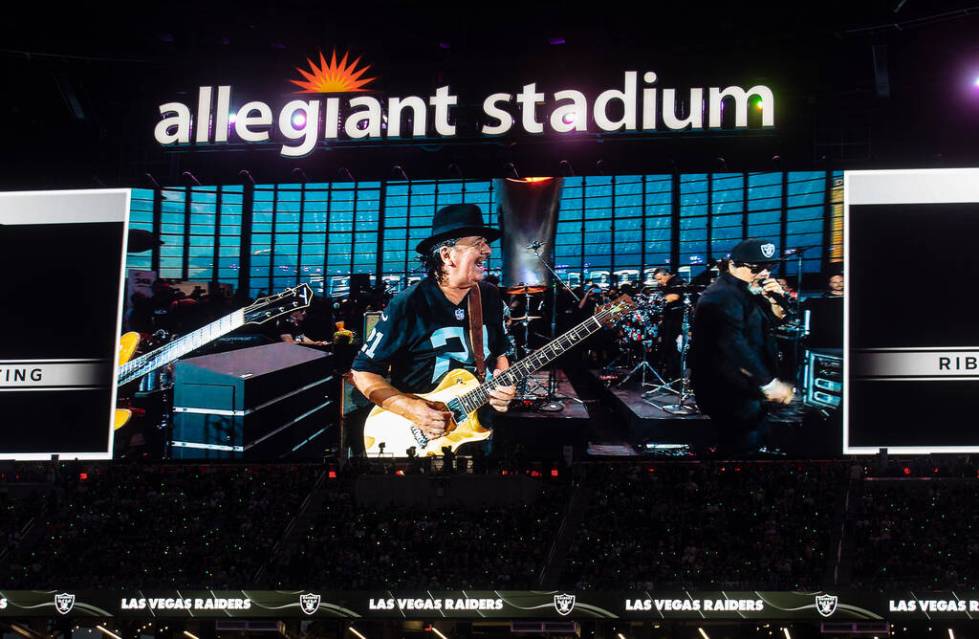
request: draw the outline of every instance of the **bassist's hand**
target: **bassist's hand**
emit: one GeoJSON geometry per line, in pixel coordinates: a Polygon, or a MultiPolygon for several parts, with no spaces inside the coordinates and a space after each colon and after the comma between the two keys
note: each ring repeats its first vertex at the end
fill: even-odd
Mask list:
{"type": "Polygon", "coordinates": [[[415,397],[405,395],[398,397],[396,411],[417,425],[418,427],[428,439],[435,439],[444,435],[449,428],[451,422],[452,414],[443,404],[415,397]]]}

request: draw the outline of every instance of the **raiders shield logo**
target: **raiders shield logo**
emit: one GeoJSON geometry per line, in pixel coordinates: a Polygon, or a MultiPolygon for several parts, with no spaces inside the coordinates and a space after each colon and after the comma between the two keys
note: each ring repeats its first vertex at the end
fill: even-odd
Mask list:
{"type": "Polygon", "coordinates": [[[827,617],[831,616],[836,610],[838,598],[836,595],[820,595],[815,598],[817,610],[821,616],[827,617]]]}
{"type": "Polygon", "coordinates": [[[564,594],[554,595],[554,606],[556,610],[560,615],[565,616],[572,612],[575,604],[575,595],[564,594]]]}
{"type": "Polygon", "coordinates": [[[775,245],[771,243],[765,243],[760,246],[760,250],[765,258],[770,258],[774,256],[775,252],[775,245]]]}
{"type": "Polygon", "coordinates": [[[319,594],[311,593],[300,595],[300,604],[302,612],[308,615],[314,615],[320,606],[321,597],[319,594]]]}
{"type": "Polygon", "coordinates": [[[56,609],[60,614],[64,615],[70,612],[73,607],[75,600],[75,594],[66,593],[55,594],[55,605],[56,609]]]}

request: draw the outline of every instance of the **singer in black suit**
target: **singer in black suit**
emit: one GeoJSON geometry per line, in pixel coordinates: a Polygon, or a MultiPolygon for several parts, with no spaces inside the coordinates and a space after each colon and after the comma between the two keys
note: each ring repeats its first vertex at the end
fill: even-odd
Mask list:
{"type": "Polygon", "coordinates": [[[774,244],[765,240],[749,239],[737,245],[731,252],[728,268],[701,296],[696,307],[691,346],[691,375],[697,403],[702,412],[710,416],[718,431],[718,453],[737,455],[754,453],[763,446],[767,402],[790,404],[794,393],[793,386],[776,378],[777,350],[773,329],[784,316],[784,293],[776,280],[770,278],[775,252],[774,244]]]}

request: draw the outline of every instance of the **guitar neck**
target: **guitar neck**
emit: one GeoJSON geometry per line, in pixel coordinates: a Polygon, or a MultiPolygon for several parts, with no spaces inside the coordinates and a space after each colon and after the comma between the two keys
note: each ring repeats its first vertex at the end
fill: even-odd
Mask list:
{"type": "Polygon", "coordinates": [[[529,356],[513,364],[510,368],[499,375],[457,398],[461,406],[467,414],[477,410],[488,402],[488,392],[500,386],[511,386],[517,384],[590,336],[604,326],[603,320],[611,315],[611,310],[607,309],[591,317],[547,344],[529,356]]]}
{"type": "Polygon", "coordinates": [[[245,323],[243,310],[238,310],[166,345],[132,360],[121,367],[118,376],[118,383],[122,385],[134,380],[181,357],[202,346],[240,327],[245,323]]]}

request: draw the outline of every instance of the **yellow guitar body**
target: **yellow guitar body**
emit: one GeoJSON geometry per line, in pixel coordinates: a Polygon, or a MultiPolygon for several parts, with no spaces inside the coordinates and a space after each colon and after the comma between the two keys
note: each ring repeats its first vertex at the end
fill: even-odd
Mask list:
{"type": "MultiPolygon", "coordinates": [[[[131,360],[138,346],[140,339],[138,332],[128,332],[121,336],[120,342],[118,366],[122,366],[131,360]]],[[[125,425],[131,417],[132,413],[129,409],[116,409],[114,412],[114,430],[117,430],[125,425]]]]}
{"type": "MultiPolygon", "coordinates": [[[[409,448],[415,447],[417,456],[442,456],[444,446],[454,452],[464,444],[481,441],[490,437],[492,431],[481,425],[475,412],[471,413],[460,423],[453,422],[445,435],[433,440],[425,440],[413,422],[381,407],[374,407],[364,424],[364,440],[365,450],[368,455],[376,455],[382,453],[380,445],[384,444],[383,452],[398,457],[405,457],[409,448]]],[[[446,403],[480,386],[478,379],[471,372],[460,368],[451,371],[444,376],[435,390],[417,396],[430,401],[446,403]]]]}

